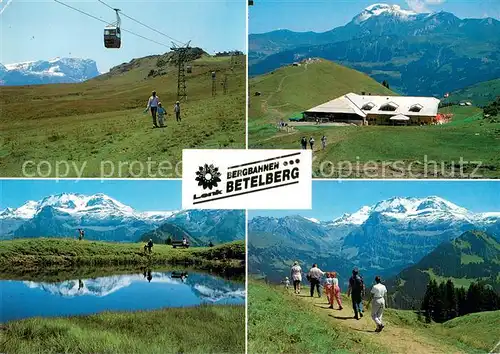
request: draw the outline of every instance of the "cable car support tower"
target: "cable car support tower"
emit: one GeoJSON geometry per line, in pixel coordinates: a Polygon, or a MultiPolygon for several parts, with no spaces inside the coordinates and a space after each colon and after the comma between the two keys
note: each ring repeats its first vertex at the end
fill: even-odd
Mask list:
{"type": "Polygon", "coordinates": [[[187,55],[190,48],[190,41],[185,44],[185,45],[181,47],[172,42],[171,50],[177,54],[178,75],[177,90],[177,101],[181,102],[183,101],[187,101],[186,80],[185,76],[186,72],[185,65],[188,60],[187,55]]]}

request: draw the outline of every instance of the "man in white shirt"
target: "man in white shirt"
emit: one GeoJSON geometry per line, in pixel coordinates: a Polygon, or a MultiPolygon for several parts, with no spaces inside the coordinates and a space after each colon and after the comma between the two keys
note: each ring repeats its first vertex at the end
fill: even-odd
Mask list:
{"type": "Polygon", "coordinates": [[[380,332],[384,327],[382,322],[382,318],[385,306],[385,299],[387,295],[387,290],[385,285],[381,284],[381,280],[380,276],[376,276],[375,279],[376,284],[371,289],[369,302],[372,301],[372,318],[375,322],[377,326],[375,332],[380,332]]]}
{"type": "Polygon", "coordinates": [[[156,117],[158,108],[159,98],[156,94],[156,91],[153,91],[151,96],[148,101],[146,110],[144,111],[150,110],[151,112],[154,127],[158,128],[157,120],[156,117]]]}
{"type": "Polygon", "coordinates": [[[314,293],[314,288],[316,287],[318,295],[318,297],[321,297],[321,280],[324,274],[322,270],[317,267],[317,264],[313,264],[313,265],[308,274],[308,279],[310,283],[310,296],[313,297],[314,293]]]}
{"type": "Polygon", "coordinates": [[[176,117],[176,121],[179,122],[181,121],[181,111],[180,102],[178,101],[176,101],[176,104],[174,106],[174,110],[176,117]]]}

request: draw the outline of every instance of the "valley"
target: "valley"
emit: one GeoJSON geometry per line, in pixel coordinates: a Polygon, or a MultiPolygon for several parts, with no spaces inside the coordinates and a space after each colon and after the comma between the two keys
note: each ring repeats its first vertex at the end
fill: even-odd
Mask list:
{"type": "Polygon", "coordinates": [[[454,91],[484,81],[496,79],[500,76],[498,61],[500,48],[500,22],[494,18],[472,19],[460,19],[450,12],[420,13],[402,9],[399,5],[375,4],[363,9],[348,23],[325,32],[295,32],[284,29],[258,34],[249,34],[249,72],[251,76],[266,74],[281,67],[307,58],[316,57],[324,58],[363,72],[379,82],[387,80],[393,89],[402,94],[417,96],[434,96],[441,97],[447,92],[454,91]]]}
{"type": "Polygon", "coordinates": [[[431,196],[423,198],[398,197],[382,200],[375,204],[363,206],[351,215],[347,213],[332,220],[325,220],[297,215],[274,217],[251,215],[248,228],[248,251],[249,273],[274,284],[282,282],[285,276],[289,276],[292,263],[296,260],[306,274],[314,262],[324,271],[336,271],[342,289],[347,289],[347,282],[353,268],[357,266],[368,285],[376,275],[381,276],[389,291],[389,306],[395,308],[419,310],[429,280],[445,281],[451,279],[456,287],[468,288],[471,283],[478,281],[500,294],[499,272],[500,242],[500,214],[496,211],[475,213],[437,196],[431,196]]]}

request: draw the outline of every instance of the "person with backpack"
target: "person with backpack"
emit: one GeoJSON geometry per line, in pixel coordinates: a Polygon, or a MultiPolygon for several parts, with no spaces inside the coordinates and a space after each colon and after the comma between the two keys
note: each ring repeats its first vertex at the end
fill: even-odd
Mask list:
{"type": "Polygon", "coordinates": [[[310,143],[311,150],[314,150],[313,145],[314,147],[314,142],[315,142],[314,138],[311,136],[309,140],[309,145],[310,143]]]}
{"type": "Polygon", "coordinates": [[[321,139],[322,146],[322,150],[325,150],[326,148],[327,139],[325,135],[323,135],[321,139]]]}
{"type": "Polygon", "coordinates": [[[310,296],[313,297],[314,295],[314,288],[316,288],[318,295],[318,297],[321,297],[321,280],[324,274],[325,274],[322,270],[317,267],[317,264],[313,264],[313,265],[308,274],[308,280],[310,283],[310,296]]]}
{"type": "Polygon", "coordinates": [[[375,276],[375,284],[372,288],[370,293],[370,297],[368,301],[372,306],[372,312],[371,314],[373,319],[377,326],[375,332],[380,332],[385,327],[382,322],[382,318],[385,307],[386,302],[387,290],[385,285],[381,284],[381,280],[380,276],[375,276]]]}
{"type": "Polygon", "coordinates": [[[357,320],[362,317],[363,317],[363,313],[362,300],[364,293],[364,285],[363,278],[359,275],[359,271],[357,267],[353,269],[351,278],[349,280],[349,286],[347,296],[351,296],[353,306],[354,314],[354,318],[357,320]]]}
{"type": "Polygon", "coordinates": [[[307,141],[306,137],[302,137],[301,142],[302,149],[307,149],[307,141]]]}

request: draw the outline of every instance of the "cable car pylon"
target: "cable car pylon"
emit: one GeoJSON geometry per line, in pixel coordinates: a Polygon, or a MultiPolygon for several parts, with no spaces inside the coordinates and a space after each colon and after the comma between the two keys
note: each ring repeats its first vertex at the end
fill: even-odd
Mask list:
{"type": "Polygon", "coordinates": [[[185,64],[188,60],[187,59],[187,54],[190,47],[190,41],[181,47],[177,46],[173,41],[171,49],[177,56],[178,73],[177,94],[177,101],[181,102],[182,101],[187,101],[186,79],[185,76],[185,64]]]}

